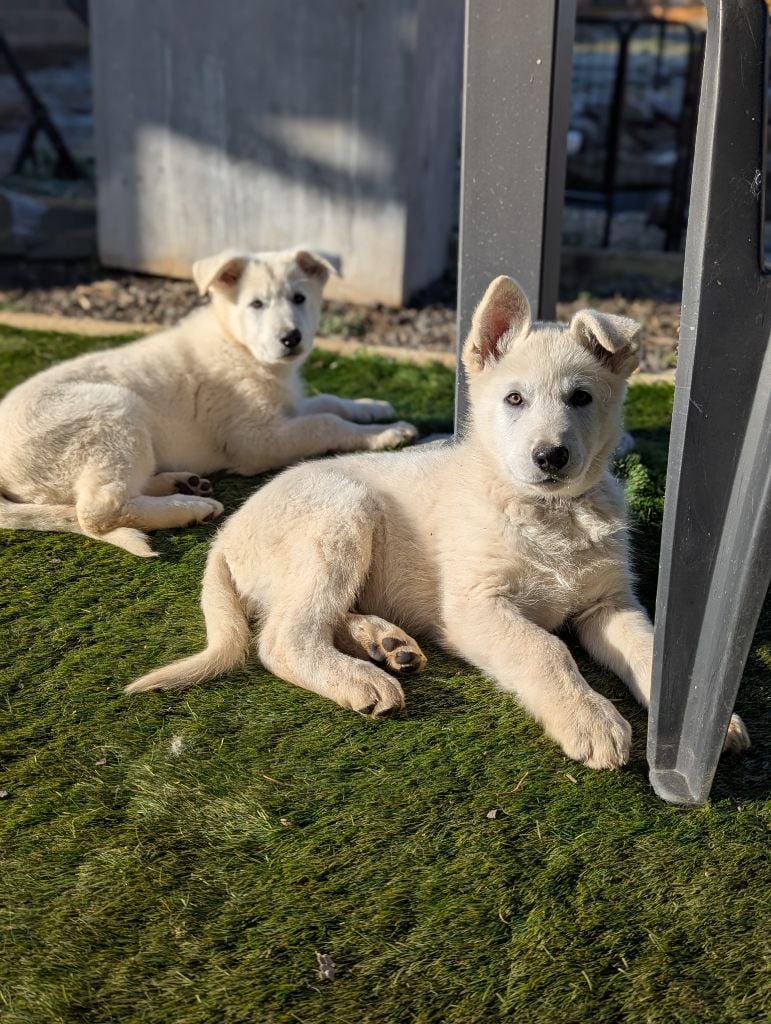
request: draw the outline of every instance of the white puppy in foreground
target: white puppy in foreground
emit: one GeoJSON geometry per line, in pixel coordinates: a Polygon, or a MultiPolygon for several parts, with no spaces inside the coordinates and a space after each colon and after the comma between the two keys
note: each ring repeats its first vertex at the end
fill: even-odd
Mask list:
{"type": "Polygon", "coordinates": [[[415,438],[417,430],[409,424],[373,425],[395,417],[390,404],[380,401],[350,401],[326,394],[304,399],[298,370],[310,351],[319,321],[322,291],[333,267],[325,259],[302,250],[277,253],[247,254],[228,251],[194,264],[193,275],[201,293],[211,293],[211,303],[197,310],[173,328],[128,345],[79,357],[45,370],[14,388],[0,404],[0,528],[69,531],[102,540],[143,556],[153,555],[143,531],[186,526],[217,517],[224,509],[201,474],[224,470],[248,476],[284,466],[301,458],[330,452],[388,448],[415,438]]]}
{"type": "MultiPolygon", "coordinates": [[[[208,644],[204,652],[157,670],[128,686],[128,692],[189,686],[225,672],[243,661],[250,643],[249,619],[260,619],[259,657],[272,673],[363,714],[385,715],[404,706],[402,686],[384,667],[396,673],[422,668],[425,659],[409,633],[433,638],[490,675],[501,688],[511,691],[569,756],[594,768],[617,768],[629,758],[631,728],[612,703],[589,687],[565,644],[552,632],[570,619],[583,645],[598,661],[618,673],[641,704],[650,702],[653,627],[633,593],[628,558],[623,491],[608,470],[609,457],[618,443],[627,378],[637,365],[639,324],[626,318],[587,311],[577,313],[569,325],[532,322],[528,301],[514,280],[501,276],[492,283],[477,310],[463,356],[470,383],[471,424],[459,442],[389,454],[352,456],[304,465],[285,472],[259,491],[227,522],[212,545],[203,582],[202,601],[208,644]]],[[[734,715],[726,743],[739,750],[749,743],[742,721],[734,715]]]]}

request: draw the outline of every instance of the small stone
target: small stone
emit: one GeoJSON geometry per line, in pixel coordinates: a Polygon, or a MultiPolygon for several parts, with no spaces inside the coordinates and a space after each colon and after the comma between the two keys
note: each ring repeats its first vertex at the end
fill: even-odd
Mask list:
{"type": "Polygon", "coordinates": [[[4,799],[8,797],[9,794],[7,790],[1,789],[0,790],[0,799],[4,799]]]}
{"type": "Polygon", "coordinates": [[[100,759],[95,762],[95,766],[103,766],[107,765],[108,762],[106,758],[101,758],[103,759],[100,759]]]}
{"type": "Polygon", "coordinates": [[[336,971],[334,962],[331,956],[327,954],[316,952],[316,957],[319,969],[320,980],[325,981],[335,981],[336,971]]]}
{"type": "Polygon", "coordinates": [[[503,815],[503,811],[499,808],[493,808],[487,812],[486,817],[489,820],[494,820],[499,818],[503,815]]]}

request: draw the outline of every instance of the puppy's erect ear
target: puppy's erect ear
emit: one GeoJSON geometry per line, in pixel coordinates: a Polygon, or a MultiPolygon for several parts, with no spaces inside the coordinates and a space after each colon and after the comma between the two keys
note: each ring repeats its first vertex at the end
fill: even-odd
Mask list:
{"type": "Polygon", "coordinates": [[[317,281],[322,289],[332,274],[339,277],[340,271],[340,263],[339,258],[333,255],[307,251],[303,249],[298,251],[295,255],[295,261],[302,271],[311,279],[317,281]]]}
{"type": "Polygon", "coordinates": [[[627,378],[639,365],[640,337],[641,325],[631,318],[589,310],[583,310],[575,314],[570,323],[570,330],[581,344],[590,349],[595,356],[614,373],[627,378]]]}
{"type": "Polygon", "coordinates": [[[465,345],[463,356],[466,367],[470,372],[480,371],[487,365],[492,365],[506,353],[515,339],[529,331],[532,321],[530,306],[526,296],[516,281],[506,276],[499,276],[490,284],[474,314],[470,333],[465,345]]]}
{"type": "Polygon", "coordinates": [[[237,285],[250,258],[248,254],[234,250],[226,250],[216,255],[202,259],[193,264],[192,271],[194,280],[201,295],[206,294],[210,288],[217,288],[226,292],[232,290],[237,285]]]}

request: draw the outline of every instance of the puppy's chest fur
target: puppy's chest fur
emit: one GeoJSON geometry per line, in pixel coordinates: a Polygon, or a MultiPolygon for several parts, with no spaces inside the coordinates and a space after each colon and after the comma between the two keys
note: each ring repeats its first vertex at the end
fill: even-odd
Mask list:
{"type": "Polygon", "coordinates": [[[509,502],[503,513],[503,564],[498,563],[508,595],[523,612],[547,628],[555,628],[566,619],[600,599],[612,587],[616,588],[625,570],[626,557],[625,520],[623,505],[613,495],[601,494],[573,501],[534,503],[509,502]]]}

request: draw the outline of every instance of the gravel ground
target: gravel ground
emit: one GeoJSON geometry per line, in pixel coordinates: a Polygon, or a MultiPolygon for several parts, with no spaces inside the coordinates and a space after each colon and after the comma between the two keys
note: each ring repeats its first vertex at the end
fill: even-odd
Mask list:
{"type": "MultiPolygon", "coordinates": [[[[0,307],[21,311],[116,320],[128,323],[146,322],[172,324],[201,302],[191,282],[106,270],[102,267],[70,263],[24,263],[0,262],[0,307]]],[[[379,305],[358,305],[327,301],[319,334],[338,335],[371,344],[425,349],[431,351],[452,351],[455,346],[455,284],[449,276],[419,297],[412,306],[393,310],[379,305]]],[[[591,306],[604,311],[623,314],[639,320],[644,326],[643,369],[655,373],[675,366],[680,310],[678,290],[645,280],[617,282],[594,282],[588,290],[583,282],[563,282],[563,298],[558,307],[558,317],[566,321],[577,309],[591,306]]]]}

